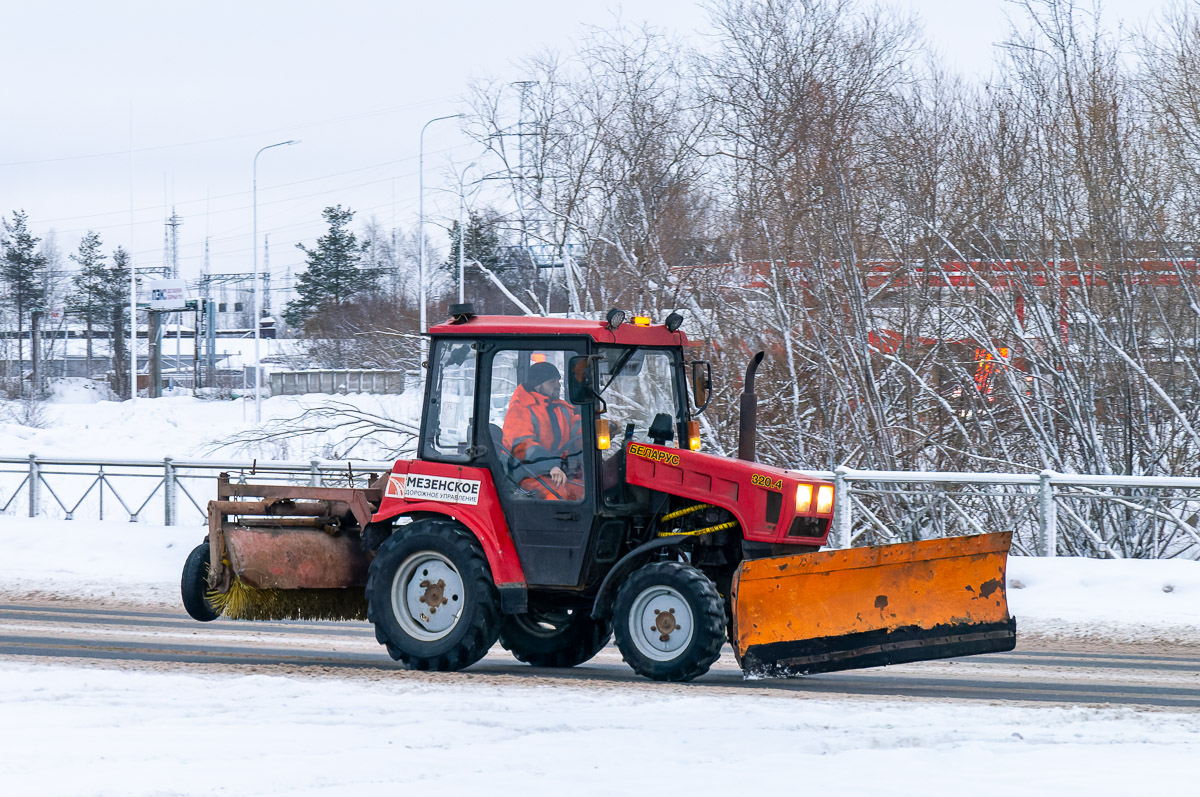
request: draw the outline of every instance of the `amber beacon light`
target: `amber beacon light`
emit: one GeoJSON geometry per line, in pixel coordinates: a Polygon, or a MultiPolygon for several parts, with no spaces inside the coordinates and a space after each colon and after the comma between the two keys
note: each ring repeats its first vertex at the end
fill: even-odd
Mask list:
{"type": "Polygon", "coordinates": [[[596,420],[596,433],[597,449],[602,450],[608,450],[611,445],[611,438],[609,420],[601,418],[596,420]]]}

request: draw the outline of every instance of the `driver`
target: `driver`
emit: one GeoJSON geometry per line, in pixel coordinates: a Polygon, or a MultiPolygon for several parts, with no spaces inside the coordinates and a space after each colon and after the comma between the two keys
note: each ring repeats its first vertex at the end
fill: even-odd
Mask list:
{"type": "Polygon", "coordinates": [[[584,494],[578,456],[572,462],[569,458],[582,452],[581,423],[579,413],[573,405],[560,399],[561,377],[557,368],[549,362],[536,362],[528,369],[525,381],[517,387],[511,398],[505,418],[502,433],[502,444],[520,464],[515,472],[521,477],[520,487],[546,500],[581,500],[584,494]]]}

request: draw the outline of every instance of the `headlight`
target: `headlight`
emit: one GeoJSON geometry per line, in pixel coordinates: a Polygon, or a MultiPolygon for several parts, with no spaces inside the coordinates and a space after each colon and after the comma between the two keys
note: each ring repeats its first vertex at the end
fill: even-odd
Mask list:
{"type": "Polygon", "coordinates": [[[796,504],[796,513],[799,514],[808,512],[811,506],[813,489],[812,485],[802,484],[797,487],[796,504]]]}
{"type": "Polygon", "coordinates": [[[817,490],[816,511],[819,514],[828,514],[832,511],[834,496],[834,491],[832,485],[823,485],[817,490]]]}

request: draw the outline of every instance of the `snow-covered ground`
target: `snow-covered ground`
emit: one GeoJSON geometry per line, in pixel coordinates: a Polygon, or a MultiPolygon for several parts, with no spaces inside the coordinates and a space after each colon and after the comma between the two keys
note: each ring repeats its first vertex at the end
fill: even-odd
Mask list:
{"type": "MultiPolygon", "coordinates": [[[[978,795],[1192,793],[1200,754],[1200,714],[1096,707],[1032,707],[945,700],[837,699],[794,691],[712,689],[644,682],[591,684],[534,679],[518,683],[381,670],[377,677],[349,679],[255,674],[198,674],[8,661],[0,663],[0,779],[5,794],[56,795],[278,794],[363,795],[417,788],[443,794],[678,794],[809,793],[927,795],[965,792],[978,795]]],[[[0,517],[0,600],[62,599],[177,607],[179,573],[188,551],[203,538],[203,528],[0,517]]],[[[1013,557],[1009,569],[1009,601],[1023,635],[1200,644],[1200,562],[1043,560],[1013,557]]],[[[198,456],[231,428],[244,428],[241,404],[177,398],[128,404],[50,404],[45,430],[0,423],[0,454],[147,458],[198,456]]],[[[284,419],[313,398],[267,400],[264,416],[284,419]]],[[[398,418],[412,413],[404,399],[388,399],[382,407],[398,418]]]]}
{"type": "Polygon", "coordinates": [[[372,795],[413,793],[445,795],[664,795],[823,794],[846,795],[1118,795],[1195,793],[1195,765],[1200,758],[1200,716],[1086,708],[1014,708],[995,705],[813,699],[804,696],[703,692],[680,685],[601,689],[569,686],[500,686],[403,675],[365,683],[268,676],[205,676],[22,665],[0,666],[0,781],[9,795],[372,795]]]}

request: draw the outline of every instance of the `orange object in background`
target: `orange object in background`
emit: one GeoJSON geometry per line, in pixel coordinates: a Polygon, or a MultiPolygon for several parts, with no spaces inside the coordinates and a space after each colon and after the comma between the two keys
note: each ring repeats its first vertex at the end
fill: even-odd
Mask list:
{"type": "Polygon", "coordinates": [[[1004,576],[1012,533],[1005,532],[745,561],[735,574],[732,591],[735,651],[746,672],[773,675],[795,675],[1008,650],[1015,646],[1015,621],[1009,617],[1004,576]]]}
{"type": "MultiPolygon", "coordinates": [[[[997,369],[997,362],[988,349],[976,348],[975,353],[976,370],[974,376],[978,390],[982,395],[987,396],[991,395],[993,377],[997,369]]],[[[998,351],[1001,361],[1007,361],[1009,354],[1009,348],[1001,347],[998,351]]]]}

